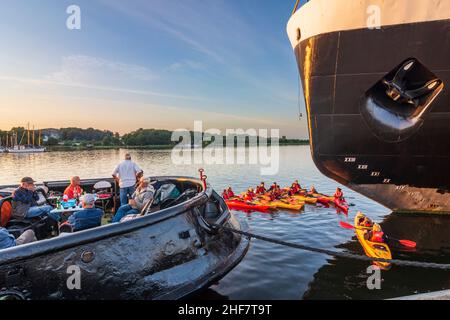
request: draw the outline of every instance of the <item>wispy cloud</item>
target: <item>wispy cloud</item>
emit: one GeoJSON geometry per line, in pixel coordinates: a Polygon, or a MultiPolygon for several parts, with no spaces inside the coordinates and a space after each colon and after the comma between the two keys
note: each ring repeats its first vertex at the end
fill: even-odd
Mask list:
{"type": "Polygon", "coordinates": [[[67,82],[60,80],[52,80],[47,77],[45,78],[32,78],[22,77],[4,76],[0,76],[0,80],[5,81],[13,81],[26,84],[40,86],[58,86],[65,87],[80,88],[92,90],[99,90],[104,91],[138,95],[149,96],[178,99],[204,101],[208,100],[207,98],[195,96],[178,95],[167,93],[143,90],[137,90],[129,88],[115,87],[106,86],[90,84],[85,84],[77,82],[67,82]]]}
{"type": "Polygon", "coordinates": [[[148,81],[158,78],[155,74],[146,67],[132,64],[128,64],[97,57],[82,55],[71,55],[62,58],[62,61],[60,70],[46,77],[49,80],[68,82],[75,82],[88,81],[97,76],[98,75],[115,76],[125,80],[127,79],[144,81],[148,81]]]}

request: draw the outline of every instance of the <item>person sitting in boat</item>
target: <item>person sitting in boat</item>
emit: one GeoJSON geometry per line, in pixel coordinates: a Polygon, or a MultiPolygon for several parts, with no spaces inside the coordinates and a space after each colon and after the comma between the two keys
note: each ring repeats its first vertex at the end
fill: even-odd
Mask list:
{"type": "Polygon", "coordinates": [[[261,182],[259,186],[257,186],[256,190],[256,194],[261,195],[265,194],[267,191],[265,187],[265,183],[263,182],[261,182]]]}
{"type": "Polygon", "coordinates": [[[313,185],[310,187],[309,194],[318,194],[318,193],[314,185],[313,185]]]}
{"type": "Polygon", "coordinates": [[[256,196],[256,194],[254,192],[253,188],[249,188],[247,192],[245,194],[243,198],[246,201],[253,201],[256,196]]]}
{"type": "Polygon", "coordinates": [[[343,192],[341,188],[337,188],[335,194],[334,193],[334,198],[340,201],[344,201],[344,197],[343,192]]]}
{"type": "Polygon", "coordinates": [[[271,186],[268,191],[270,192],[274,190],[280,190],[280,187],[275,181],[271,186]]]}
{"type": "Polygon", "coordinates": [[[227,189],[224,189],[222,193],[222,198],[225,200],[229,200],[227,189]]]}
{"type": "Polygon", "coordinates": [[[70,185],[65,189],[64,194],[64,195],[68,197],[68,200],[75,199],[79,199],[81,196],[83,192],[83,190],[80,185],[80,177],[76,176],[73,176],[70,181],[70,185]]]}
{"type": "Polygon", "coordinates": [[[297,183],[299,182],[294,182],[291,186],[288,191],[288,194],[291,196],[299,194],[301,191],[301,186],[297,183]]]}
{"type": "Polygon", "coordinates": [[[23,233],[16,239],[8,230],[2,227],[0,227],[0,250],[17,246],[37,241],[35,234],[33,230],[27,230],[23,233]]]}
{"type": "Polygon", "coordinates": [[[293,184],[293,187],[294,185],[296,189],[298,189],[299,193],[302,189],[301,185],[300,185],[298,180],[295,180],[293,184]]]}
{"type": "Polygon", "coordinates": [[[80,231],[97,227],[101,225],[101,221],[104,214],[103,210],[95,207],[95,203],[96,199],[93,194],[85,194],[82,198],[82,205],[83,209],[71,215],[66,222],[61,225],[60,230],[61,230],[68,225],[73,232],[80,231]]]}
{"type": "Polygon", "coordinates": [[[227,193],[228,199],[231,199],[235,197],[235,195],[231,187],[228,187],[227,189],[227,193]]]}
{"type": "Polygon", "coordinates": [[[372,242],[382,243],[386,242],[386,238],[383,231],[382,230],[380,225],[376,223],[374,223],[372,229],[367,231],[364,235],[367,241],[368,240],[372,242]]]}
{"type": "Polygon", "coordinates": [[[151,180],[143,177],[141,179],[138,187],[130,200],[128,205],[124,205],[120,207],[112,220],[113,223],[121,221],[124,216],[130,215],[137,214],[141,212],[149,201],[152,201],[155,193],[155,189],[151,184],[151,180]]]}
{"type": "Polygon", "coordinates": [[[47,215],[51,218],[56,221],[60,220],[59,216],[51,213],[53,207],[49,205],[39,205],[40,198],[38,193],[36,191],[35,181],[30,177],[23,177],[21,181],[20,187],[16,189],[13,193],[12,198],[12,206],[13,210],[12,217],[16,219],[28,219],[37,217],[41,217],[47,215]]]}

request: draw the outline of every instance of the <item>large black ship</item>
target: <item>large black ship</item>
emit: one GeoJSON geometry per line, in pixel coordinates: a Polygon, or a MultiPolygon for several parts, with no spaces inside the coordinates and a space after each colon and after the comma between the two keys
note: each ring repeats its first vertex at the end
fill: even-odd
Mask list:
{"type": "Polygon", "coordinates": [[[311,0],[295,11],[288,24],[287,31],[298,62],[307,113],[312,155],[315,163],[322,173],[395,211],[450,213],[450,93],[446,85],[450,82],[450,0],[311,0]]]}

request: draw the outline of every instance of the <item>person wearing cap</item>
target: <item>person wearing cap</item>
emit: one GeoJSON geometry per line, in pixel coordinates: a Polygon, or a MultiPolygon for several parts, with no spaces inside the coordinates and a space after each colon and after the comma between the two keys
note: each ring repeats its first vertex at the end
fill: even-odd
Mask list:
{"type": "Polygon", "coordinates": [[[135,191],[135,184],[143,174],[143,170],[134,162],[131,160],[131,156],[128,152],[125,155],[125,160],[118,165],[113,172],[112,176],[116,180],[119,185],[120,189],[120,201],[122,206],[128,204],[128,199],[132,197],[132,196],[135,191]]]}
{"type": "Polygon", "coordinates": [[[59,217],[50,213],[53,209],[53,207],[49,205],[38,205],[39,196],[36,191],[35,181],[30,177],[25,177],[21,179],[21,183],[19,187],[14,192],[12,196],[12,206],[13,210],[12,217],[16,219],[22,219],[38,217],[46,215],[50,216],[53,220],[59,221],[59,217]]]}
{"type": "Polygon", "coordinates": [[[82,204],[83,210],[76,212],[70,216],[65,224],[70,225],[72,231],[74,232],[88,229],[97,227],[101,225],[101,221],[104,214],[103,210],[95,208],[95,196],[92,194],[85,194],[82,198],[82,204]]]}
{"type": "Polygon", "coordinates": [[[0,250],[9,248],[37,241],[34,231],[30,229],[22,233],[17,239],[6,229],[2,227],[0,227],[0,250]]]}
{"type": "Polygon", "coordinates": [[[140,180],[139,186],[132,196],[128,204],[120,207],[115,215],[112,220],[113,223],[120,222],[122,218],[128,215],[137,214],[141,212],[149,201],[152,201],[154,196],[155,190],[150,179],[142,177],[140,180]]]}
{"type": "Polygon", "coordinates": [[[77,199],[80,198],[83,192],[83,190],[80,185],[80,177],[76,176],[73,176],[70,181],[70,185],[65,189],[64,194],[65,195],[67,196],[69,200],[73,199],[77,199]]]}

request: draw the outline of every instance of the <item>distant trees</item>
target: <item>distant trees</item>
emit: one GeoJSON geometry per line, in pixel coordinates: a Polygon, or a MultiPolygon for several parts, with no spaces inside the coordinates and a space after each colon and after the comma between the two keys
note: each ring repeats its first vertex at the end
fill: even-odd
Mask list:
{"type": "Polygon", "coordinates": [[[167,130],[147,129],[142,129],[142,128],[132,132],[131,133],[125,134],[122,138],[123,143],[128,146],[137,146],[158,145],[171,145],[176,143],[171,141],[172,132],[167,130]]]}

